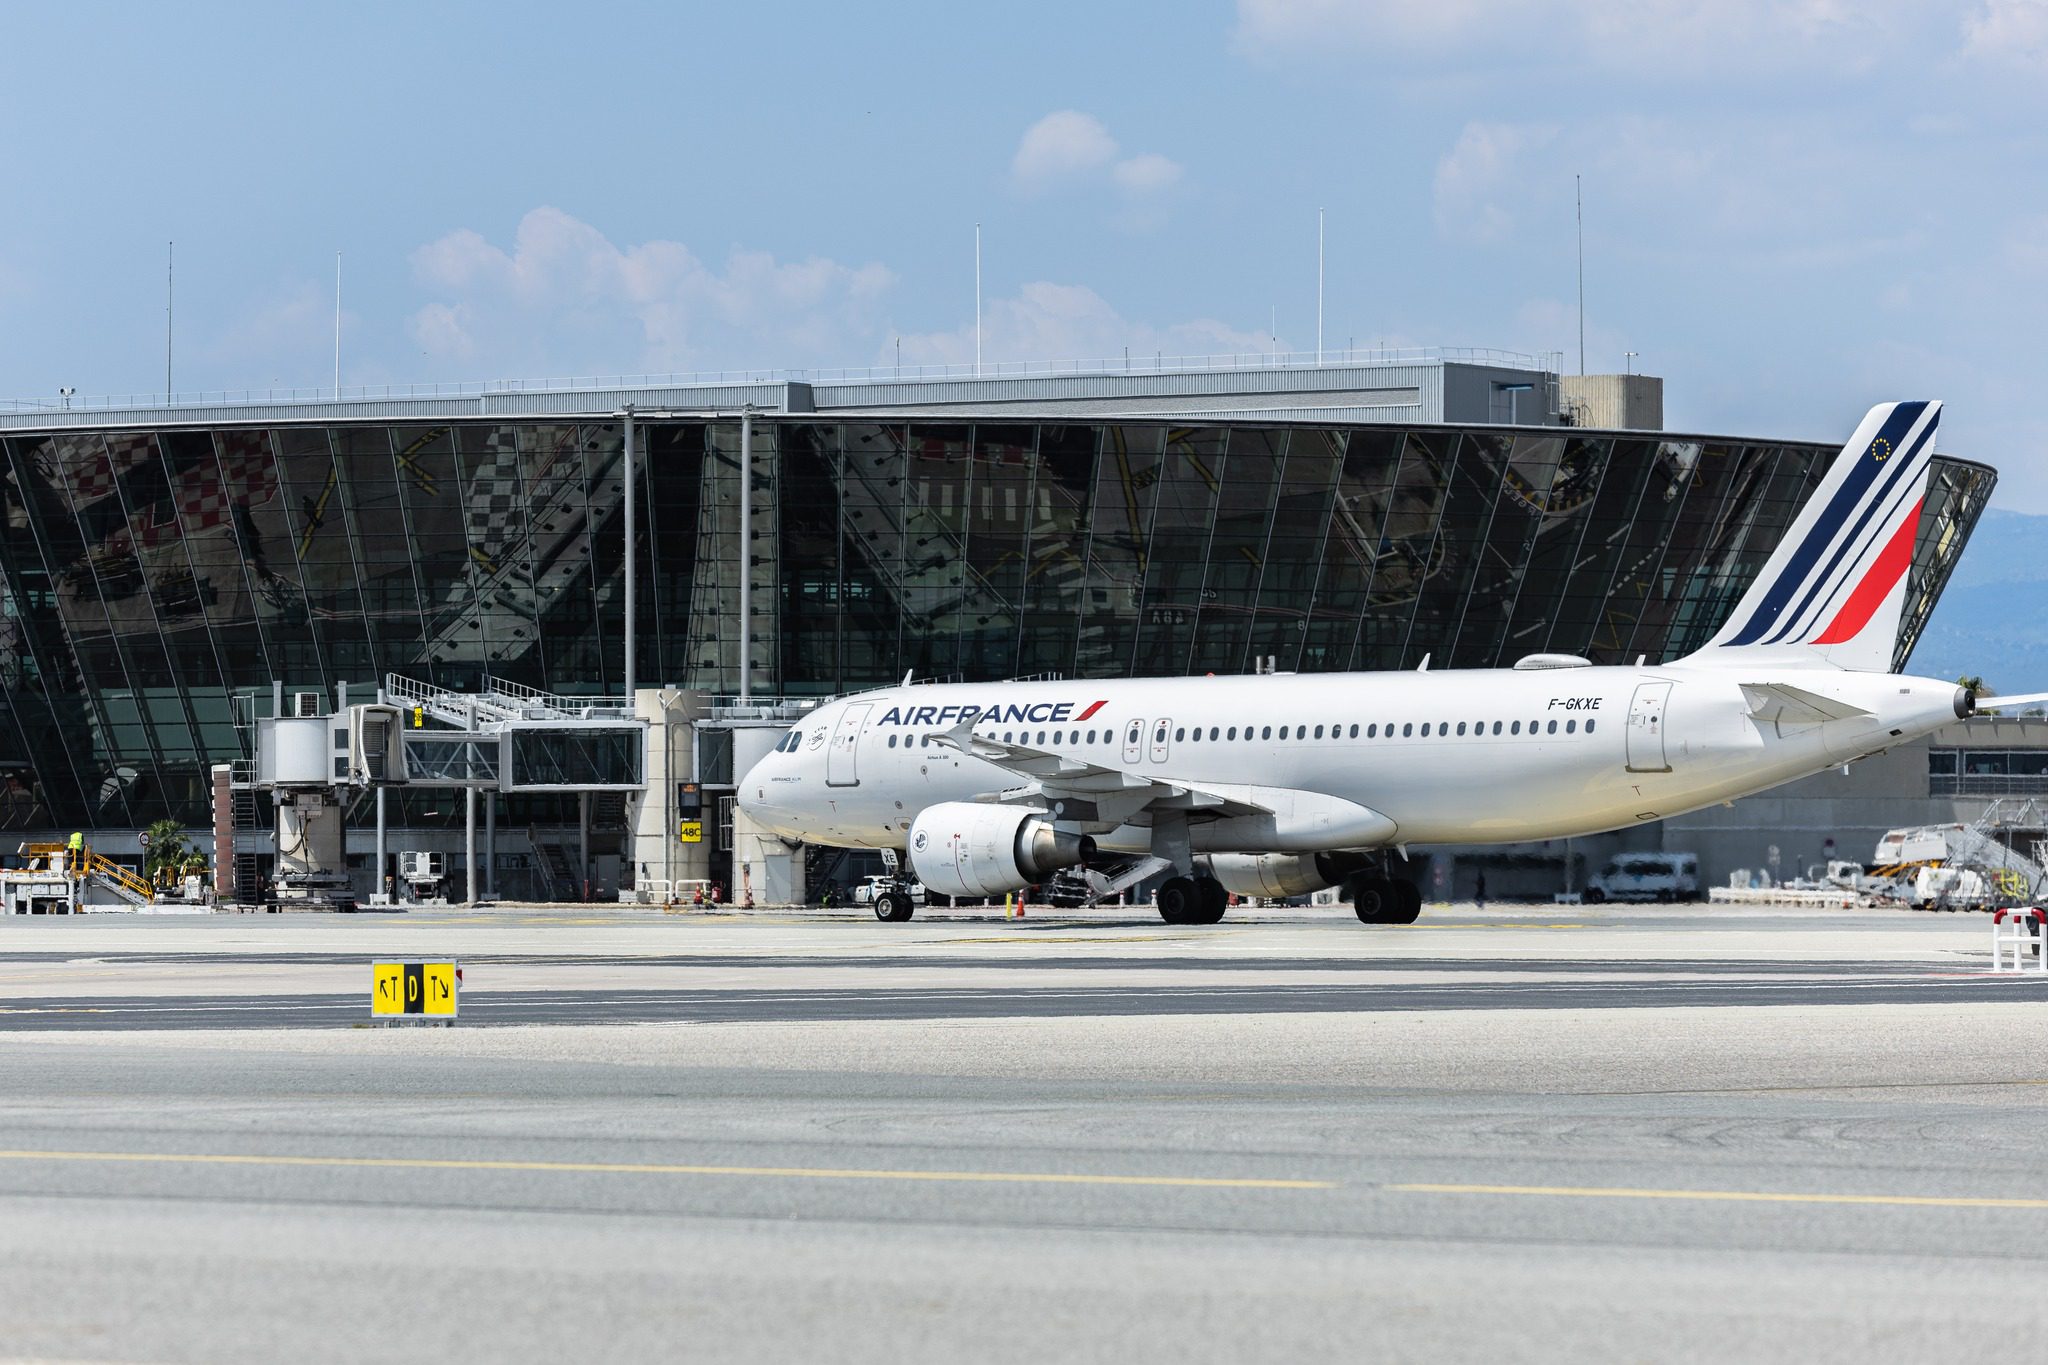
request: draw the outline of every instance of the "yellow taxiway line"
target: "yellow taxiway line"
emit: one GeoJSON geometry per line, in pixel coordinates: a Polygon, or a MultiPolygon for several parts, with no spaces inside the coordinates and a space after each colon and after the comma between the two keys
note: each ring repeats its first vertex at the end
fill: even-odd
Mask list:
{"type": "Polygon", "coordinates": [[[676,1164],[267,1155],[198,1153],[140,1153],[32,1150],[0,1150],[0,1161],[20,1161],[429,1170],[744,1177],[784,1179],[843,1180],[1281,1190],[1320,1190],[1337,1188],[1333,1181],[1033,1172],[1005,1172],[676,1164]]]}

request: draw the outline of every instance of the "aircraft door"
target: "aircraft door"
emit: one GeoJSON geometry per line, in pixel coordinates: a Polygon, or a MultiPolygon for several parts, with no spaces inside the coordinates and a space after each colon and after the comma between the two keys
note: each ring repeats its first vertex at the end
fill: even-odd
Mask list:
{"type": "Polygon", "coordinates": [[[1162,763],[1167,760],[1169,753],[1169,740],[1171,732],[1171,719],[1161,717],[1153,723],[1150,751],[1150,760],[1156,763],[1162,763]]]}
{"type": "Polygon", "coordinates": [[[1135,717],[1127,724],[1124,736],[1123,759],[1126,764],[1135,764],[1142,760],[1143,754],[1144,720],[1135,717]]]}
{"type": "Polygon", "coordinates": [[[1639,685],[1634,695],[1628,719],[1626,734],[1627,771],[1636,772],[1666,772],[1671,770],[1666,753],[1664,733],[1665,709],[1673,684],[1669,682],[1650,682],[1639,685]]]}
{"type": "Polygon", "coordinates": [[[858,786],[857,765],[857,743],[866,718],[873,707],[870,703],[850,704],[842,711],[830,742],[827,763],[827,786],[858,786]]]}

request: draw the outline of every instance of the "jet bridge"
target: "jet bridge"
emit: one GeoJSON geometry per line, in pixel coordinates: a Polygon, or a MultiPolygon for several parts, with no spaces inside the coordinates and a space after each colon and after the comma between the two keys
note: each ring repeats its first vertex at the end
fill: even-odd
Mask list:
{"type": "Polygon", "coordinates": [[[592,794],[643,792],[650,722],[616,700],[557,696],[489,676],[475,692],[460,692],[392,674],[385,678],[372,703],[350,704],[347,686],[338,687],[331,707],[319,692],[292,692],[274,683],[268,716],[248,697],[255,758],[234,785],[271,794],[275,808],[276,867],[271,899],[312,908],[352,908],[355,899],[345,860],[344,811],[366,792],[374,795],[378,881],[387,865],[387,793],[392,787],[463,790],[465,807],[464,878],[466,902],[493,898],[497,804],[490,793],[576,793],[580,841],[586,870],[592,794]],[[477,793],[485,793],[485,858],[478,860],[477,793]]]}

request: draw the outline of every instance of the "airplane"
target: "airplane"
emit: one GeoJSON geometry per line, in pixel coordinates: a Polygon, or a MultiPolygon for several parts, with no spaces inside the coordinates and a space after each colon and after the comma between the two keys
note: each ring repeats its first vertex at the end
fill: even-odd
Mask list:
{"type": "MultiPolygon", "coordinates": [[[[996,897],[1106,856],[1150,856],[1171,865],[1154,903],[1167,924],[1214,924],[1223,917],[1230,893],[1284,897],[1340,884],[1362,923],[1410,924],[1420,916],[1419,888],[1392,874],[1388,853],[1416,845],[1526,842],[1611,832],[1738,798],[1884,751],[1977,712],[2048,702],[2048,694],[1980,699],[1958,684],[1889,671],[1941,405],[1920,401],[1880,404],[1867,414],[1733,613],[1704,647],[1671,663],[1600,667],[1577,655],[1533,654],[1506,668],[1388,672],[904,685],[836,698],[795,725],[743,778],[738,804],[751,820],[788,839],[847,847],[903,850],[926,889],[961,898],[996,897]]],[[[878,897],[878,918],[909,920],[909,896],[878,897]]]]}

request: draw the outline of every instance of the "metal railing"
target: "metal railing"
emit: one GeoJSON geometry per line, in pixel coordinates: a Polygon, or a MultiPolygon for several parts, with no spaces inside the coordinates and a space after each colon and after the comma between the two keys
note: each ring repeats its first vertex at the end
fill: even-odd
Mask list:
{"type": "Polygon", "coordinates": [[[1932,797],[2048,797],[2048,775],[2038,774],[1930,774],[1928,794],[1932,797]]]}
{"type": "Polygon", "coordinates": [[[24,398],[0,399],[0,413],[47,415],[188,407],[224,407],[317,402],[344,403],[654,389],[800,383],[824,386],[937,380],[960,381],[1198,372],[1465,363],[1555,374],[1562,366],[1561,352],[1533,354],[1489,348],[1419,347],[1329,349],[1322,352],[1263,351],[1200,355],[1126,354],[1120,357],[1042,361],[1003,361],[793,369],[753,369],[625,375],[592,375],[351,386],[307,386],[89,395],[49,400],[24,398]]]}

